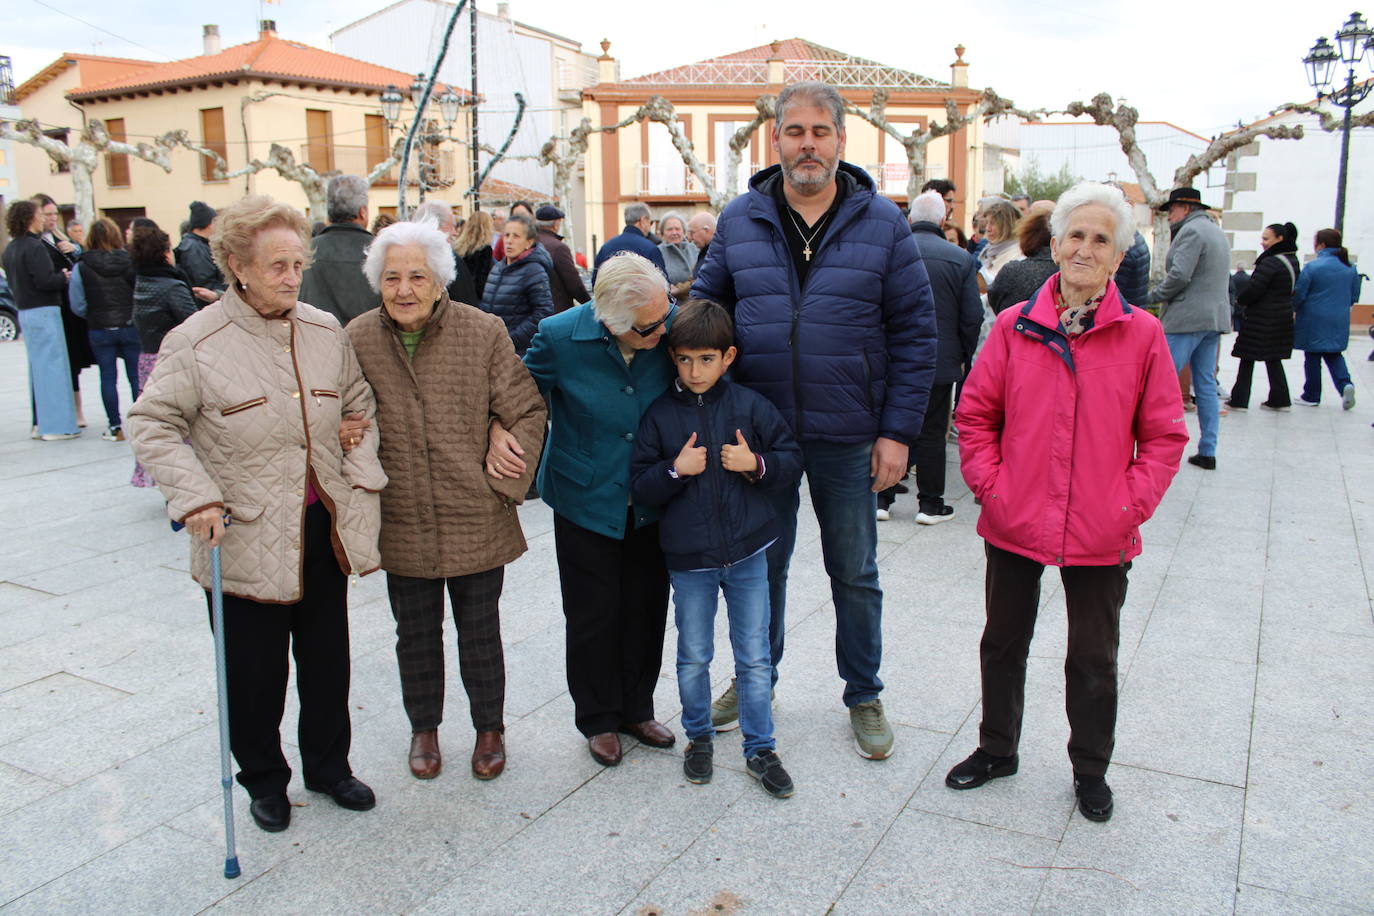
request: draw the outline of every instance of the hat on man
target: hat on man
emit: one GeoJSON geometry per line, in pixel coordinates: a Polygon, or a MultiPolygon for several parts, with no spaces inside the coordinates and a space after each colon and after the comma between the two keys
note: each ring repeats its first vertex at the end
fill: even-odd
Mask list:
{"type": "Polygon", "coordinates": [[[1199,191],[1191,187],[1171,189],[1168,200],[1157,207],[1157,210],[1166,211],[1174,204],[1179,203],[1189,204],[1205,209],[1214,209],[1210,206],[1201,201],[1199,191]]]}
{"type": "Polygon", "coordinates": [[[535,214],[536,221],[553,221],[565,218],[565,213],[555,206],[550,204],[546,204],[539,207],[535,214]]]}
{"type": "Polygon", "coordinates": [[[216,210],[203,202],[193,201],[190,205],[190,216],[189,225],[190,229],[205,229],[212,223],[216,216],[216,210]]]}

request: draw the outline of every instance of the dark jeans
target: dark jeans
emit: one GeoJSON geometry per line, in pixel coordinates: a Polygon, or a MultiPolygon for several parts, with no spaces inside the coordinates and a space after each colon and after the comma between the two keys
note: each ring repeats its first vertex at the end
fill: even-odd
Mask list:
{"type": "MultiPolygon", "coordinates": [[[[830,581],[836,616],[836,653],[838,674],[847,683],[842,696],[849,707],[878,697],[884,686],[878,675],[882,651],[882,597],[876,561],[876,505],[870,474],[871,442],[852,444],[806,441],[801,444],[805,475],[820,528],[823,559],[830,581]]],[[[784,531],[767,550],[770,590],[770,647],[773,666],[772,681],[777,683],[777,669],[784,652],[786,588],[790,560],[795,545],[800,482],[772,493],[784,531]]]]}
{"type": "MultiPolygon", "coordinates": [[[[953,383],[937,383],[932,385],[922,428],[913,448],[913,456],[916,472],[918,507],[920,511],[938,514],[943,510],[946,479],[946,438],[948,431],[953,383]]],[[[890,508],[897,494],[894,486],[878,494],[877,505],[882,508],[890,508]]]]}
{"type": "Polygon", "coordinates": [[[445,665],[443,638],[444,591],[447,584],[457,636],[460,674],[468,696],[472,724],[476,731],[503,730],[503,710],[506,679],[500,630],[499,601],[503,588],[504,566],[490,570],[458,577],[428,579],[387,574],[387,587],[393,614],[397,624],[397,656],[404,704],[413,732],[435,730],[443,720],[445,665]]]}
{"type": "Polygon", "coordinates": [[[1315,403],[1320,402],[1321,392],[1321,365],[1325,363],[1338,394],[1343,392],[1346,386],[1353,383],[1342,352],[1305,352],[1304,369],[1305,378],[1302,396],[1304,400],[1315,403]]]}
{"type": "Polygon", "coordinates": [[[123,359],[125,372],[133,398],[137,399],[140,393],[137,369],[138,357],[142,354],[136,328],[129,326],[115,329],[88,329],[88,337],[100,371],[102,399],[106,413],[108,426],[115,428],[122,426],[117,386],[118,374],[117,359],[123,359]]]}
{"type": "MultiPolygon", "coordinates": [[[[1085,775],[1104,776],[1111,760],[1117,711],[1117,659],[1120,611],[1125,601],[1130,563],[1117,566],[1062,567],[1060,571],[1067,604],[1068,642],[1065,665],[1067,715],[1071,727],[1068,751],[1074,772],[1085,775]]],[[[986,543],[985,591],[987,619],[980,647],[983,719],[980,725],[980,747],[988,753],[1002,757],[1017,753],[1021,732],[1027,655],[1037,615],[1043,564],[986,543]]]]}
{"type": "Polygon", "coordinates": [[[349,710],[350,660],[346,578],[335,557],[331,543],[330,517],[322,502],[307,508],[303,533],[303,600],[289,605],[260,603],[249,599],[224,595],[224,609],[231,751],[240,768],[238,780],[254,799],[286,792],[292,772],[281,749],[280,729],[289,674],[288,648],[295,662],[299,706],[298,737],[304,780],[313,785],[330,785],[351,775],[348,757],[351,741],[349,710]]]}
{"type": "MultiPolygon", "coordinates": [[[[1265,364],[1269,382],[1269,397],[1264,403],[1272,407],[1291,407],[1291,398],[1282,360],[1266,360],[1265,364]]],[[[1232,387],[1228,404],[1236,407],[1247,408],[1249,404],[1255,360],[1240,359],[1235,383],[1232,387]]]]}
{"type": "Polygon", "coordinates": [[[575,724],[584,737],[617,730],[621,725],[654,719],[654,691],[660,672],[668,603],[668,575],[659,543],[657,523],[635,529],[633,511],[627,508],[626,535],[621,539],[604,536],[581,527],[554,513],[555,544],[566,625],[566,665],[568,686],[575,705],[575,724]]]}

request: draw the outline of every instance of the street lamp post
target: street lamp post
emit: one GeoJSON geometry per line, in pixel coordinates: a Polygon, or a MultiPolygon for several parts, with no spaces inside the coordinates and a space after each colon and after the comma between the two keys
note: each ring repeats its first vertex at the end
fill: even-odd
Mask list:
{"type": "Polygon", "coordinates": [[[1359,12],[1353,12],[1336,35],[1336,46],[1332,46],[1324,36],[1320,37],[1304,59],[1308,80],[1320,101],[1324,99],[1344,109],[1334,228],[1343,231],[1352,110],[1366,98],[1374,85],[1374,81],[1366,79],[1357,85],[1357,67],[1362,63],[1368,64],[1374,55],[1374,31],[1359,12]],[[1344,64],[1347,70],[1344,85],[1331,89],[1338,64],[1344,64]]]}
{"type": "MultiPolygon", "coordinates": [[[[386,125],[388,144],[391,127],[400,125],[402,109],[406,99],[398,87],[390,85],[380,98],[383,121],[386,125]]],[[[430,181],[432,169],[430,163],[426,161],[425,145],[436,146],[446,138],[439,134],[426,131],[415,138],[421,143],[418,153],[420,160],[418,183],[420,199],[422,203],[427,190],[434,186],[430,181]]],[[[435,98],[447,131],[447,139],[452,139],[452,127],[463,106],[463,99],[453,89],[450,85],[435,98]]],[[[425,86],[424,74],[417,74],[416,79],[409,88],[411,105],[418,110],[425,86]]]]}

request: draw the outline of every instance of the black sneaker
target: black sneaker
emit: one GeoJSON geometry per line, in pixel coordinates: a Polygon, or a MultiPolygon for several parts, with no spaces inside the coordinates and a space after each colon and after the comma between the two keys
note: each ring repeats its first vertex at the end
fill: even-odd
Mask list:
{"type": "Polygon", "coordinates": [[[1098,822],[1105,822],[1111,818],[1113,811],[1113,793],[1103,777],[1074,774],[1074,787],[1078,802],[1078,808],[1085,818],[1098,822]]]}
{"type": "Polygon", "coordinates": [[[794,791],[794,786],[792,781],[775,752],[771,750],[764,750],[747,759],[747,768],[750,775],[759,780],[764,790],[775,797],[782,798],[790,797],[794,791]]]}
{"type": "Polygon", "coordinates": [[[696,784],[706,784],[711,781],[713,773],[713,743],[710,735],[699,738],[691,739],[686,747],[683,766],[684,774],[687,781],[696,784]]]}
{"type": "Polygon", "coordinates": [[[1019,770],[1019,759],[1017,755],[1002,757],[989,754],[979,747],[972,755],[950,770],[945,779],[945,784],[952,789],[964,790],[976,788],[983,785],[992,779],[1013,775],[1019,770]]]}

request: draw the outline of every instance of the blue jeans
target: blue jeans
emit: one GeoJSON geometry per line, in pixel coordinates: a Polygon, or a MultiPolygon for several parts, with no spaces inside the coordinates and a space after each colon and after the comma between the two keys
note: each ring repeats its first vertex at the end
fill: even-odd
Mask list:
{"type": "Polygon", "coordinates": [[[41,435],[78,433],[69,360],[60,306],[42,306],[20,310],[20,321],[28,361],[30,388],[35,409],[35,420],[41,435]]]}
{"type": "Polygon", "coordinates": [[[678,635],[677,670],[684,732],[690,740],[715,734],[710,715],[711,698],[709,668],[714,652],[714,626],[718,592],[724,590],[734,662],[744,757],[775,748],[771,710],[771,671],[769,633],[767,562],[762,552],[726,568],[685,571],[670,570],[678,635]]]}
{"type": "Polygon", "coordinates": [[[1200,427],[1199,456],[1215,456],[1219,425],[1219,400],[1217,394],[1215,373],[1220,333],[1215,331],[1165,334],[1176,371],[1181,372],[1185,365],[1191,367],[1192,383],[1200,427]]]}
{"type": "MultiPolygon", "coordinates": [[[[820,528],[822,551],[836,613],[836,652],[838,673],[846,683],[842,699],[850,707],[876,698],[884,687],[878,675],[882,651],[882,597],[876,561],[876,495],[871,490],[870,466],[872,442],[853,444],[812,441],[801,443],[804,470],[820,528]]],[[[784,651],[786,589],[789,564],[795,544],[800,483],[773,493],[783,532],[767,551],[771,604],[770,634],[773,683],[784,651]]]]}
{"type": "Polygon", "coordinates": [[[118,375],[117,359],[123,359],[126,377],[134,400],[139,396],[137,365],[141,350],[137,330],[132,326],[113,329],[88,329],[88,337],[100,371],[101,393],[109,427],[116,428],[122,426],[117,385],[118,375]]]}
{"type": "Polygon", "coordinates": [[[1303,399],[1313,403],[1319,403],[1321,394],[1321,367],[1324,360],[1338,393],[1342,393],[1345,387],[1353,383],[1342,352],[1317,352],[1305,351],[1303,399]]]}

